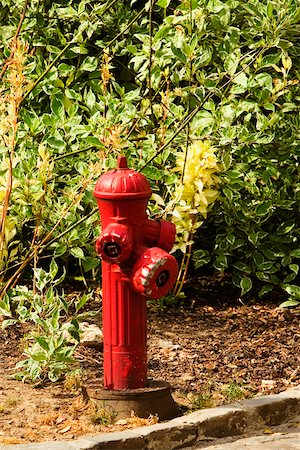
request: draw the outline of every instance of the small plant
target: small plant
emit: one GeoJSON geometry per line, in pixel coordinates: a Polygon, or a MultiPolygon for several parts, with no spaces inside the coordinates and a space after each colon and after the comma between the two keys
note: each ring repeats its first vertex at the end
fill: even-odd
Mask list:
{"type": "Polygon", "coordinates": [[[3,401],[0,405],[0,413],[4,413],[6,410],[15,406],[16,406],[17,402],[17,399],[14,397],[7,397],[4,402],[3,401]]]}
{"type": "Polygon", "coordinates": [[[66,374],[64,384],[64,388],[71,393],[76,393],[81,388],[83,375],[82,370],[78,369],[75,370],[70,372],[66,374]]]}
{"type": "Polygon", "coordinates": [[[17,399],[14,397],[9,397],[5,400],[5,404],[7,407],[11,407],[16,406],[17,402],[17,399]]]}
{"type": "Polygon", "coordinates": [[[162,313],[171,307],[177,307],[181,305],[186,298],[186,295],[182,291],[178,296],[174,297],[173,293],[166,295],[166,296],[159,299],[152,300],[148,300],[148,307],[152,310],[156,312],[162,313]]]}
{"type": "Polygon", "coordinates": [[[213,407],[215,403],[210,393],[207,393],[203,392],[205,393],[196,394],[190,393],[187,395],[187,399],[188,399],[191,405],[191,409],[194,410],[209,408],[213,407]]]}
{"type": "Polygon", "coordinates": [[[90,417],[92,422],[97,425],[112,425],[115,421],[117,415],[116,411],[111,408],[106,406],[105,403],[101,403],[94,401],[93,400],[91,409],[92,409],[90,417]]]}
{"type": "Polygon", "coordinates": [[[33,382],[49,380],[55,382],[62,378],[63,375],[69,370],[70,364],[75,362],[72,356],[76,347],[76,345],[70,347],[67,342],[63,337],[62,333],[58,332],[57,334],[51,330],[53,334],[49,339],[48,335],[46,340],[44,336],[33,336],[35,342],[29,345],[24,352],[26,359],[16,364],[16,368],[18,371],[14,376],[17,380],[24,381],[29,380],[33,382]]]}
{"type": "Polygon", "coordinates": [[[15,365],[18,372],[14,375],[17,380],[37,382],[48,380],[54,382],[64,377],[70,371],[70,365],[74,363],[73,354],[80,340],[79,325],[76,317],[69,317],[71,305],[77,315],[89,299],[89,295],[84,295],[74,301],[67,301],[64,295],[60,295],[55,288],[64,278],[64,274],[57,278],[58,266],[53,259],[48,272],[39,268],[34,271],[36,292],[30,291],[26,288],[17,288],[11,296],[7,294],[0,305],[1,312],[10,317],[3,322],[3,328],[18,321],[31,323],[34,325],[26,337],[27,344],[24,351],[26,358],[15,365]],[[75,340],[75,344],[71,346],[69,336],[75,340]]]}
{"type": "Polygon", "coordinates": [[[229,385],[222,389],[222,392],[226,399],[230,401],[239,400],[245,397],[245,392],[243,388],[238,384],[234,382],[231,382],[229,385]]]}

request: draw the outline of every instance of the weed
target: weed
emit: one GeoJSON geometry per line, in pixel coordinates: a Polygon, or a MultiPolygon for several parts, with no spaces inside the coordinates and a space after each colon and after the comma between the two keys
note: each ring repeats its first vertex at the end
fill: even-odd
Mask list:
{"type": "MultiPolygon", "coordinates": [[[[26,287],[16,287],[0,301],[0,313],[7,317],[2,323],[2,329],[18,322],[29,322],[33,324],[28,335],[23,339],[22,346],[26,359],[17,363],[15,378],[22,381],[43,382],[48,379],[53,382],[63,379],[70,370],[70,364],[74,363],[73,354],[80,339],[79,320],[81,310],[90,298],[90,294],[84,294],[78,298],[74,298],[68,301],[63,294],[59,294],[56,286],[62,282],[65,276],[65,270],[58,278],[59,267],[53,258],[50,264],[48,272],[41,268],[34,268],[34,274],[35,284],[34,289],[30,290],[26,287]],[[75,312],[76,317],[70,317],[70,310],[75,312]],[[74,345],[70,345],[70,335],[73,340],[74,345]]],[[[72,372],[66,386],[70,389],[80,385],[79,373],[72,372]]]]}
{"type": "Polygon", "coordinates": [[[100,403],[92,400],[91,405],[91,413],[90,417],[93,424],[100,425],[112,425],[115,421],[117,414],[115,410],[114,410],[110,407],[106,406],[104,402],[100,403]]]}
{"type": "Polygon", "coordinates": [[[14,397],[7,397],[5,401],[5,404],[7,407],[11,407],[16,406],[17,402],[17,399],[14,397]]]}
{"type": "Polygon", "coordinates": [[[83,373],[81,369],[77,369],[75,370],[70,372],[66,374],[64,384],[64,388],[71,393],[75,393],[81,388],[82,384],[83,373]]]}
{"type": "Polygon", "coordinates": [[[206,408],[210,408],[214,406],[214,401],[211,394],[206,392],[198,394],[196,394],[188,393],[187,398],[189,401],[193,410],[203,409],[206,408]]]}
{"type": "Polygon", "coordinates": [[[232,401],[236,400],[240,400],[245,397],[245,391],[238,383],[234,382],[230,382],[230,384],[224,388],[222,390],[223,395],[225,396],[227,400],[232,401]]]}

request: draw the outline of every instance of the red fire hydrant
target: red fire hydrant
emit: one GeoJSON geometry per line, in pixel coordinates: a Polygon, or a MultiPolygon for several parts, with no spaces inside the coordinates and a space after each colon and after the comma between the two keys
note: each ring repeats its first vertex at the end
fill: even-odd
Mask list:
{"type": "Polygon", "coordinates": [[[176,259],[168,253],[174,244],[175,236],[175,225],[164,220],[149,220],[146,211],[148,201],[151,195],[150,186],[145,176],[127,167],[126,157],[119,157],[116,169],[111,170],[100,177],[93,192],[98,204],[102,227],[102,232],[96,243],[97,254],[102,258],[102,288],[103,298],[102,303],[104,358],[104,388],[111,390],[122,390],[147,388],[146,325],[146,298],[158,299],[167,294],[176,280],[178,269],[176,259]]]}

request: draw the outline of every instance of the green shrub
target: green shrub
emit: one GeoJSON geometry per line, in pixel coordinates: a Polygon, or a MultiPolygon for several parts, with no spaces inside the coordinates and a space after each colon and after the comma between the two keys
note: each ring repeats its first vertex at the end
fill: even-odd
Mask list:
{"type": "MultiPolygon", "coordinates": [[[[151,1],[135,2],[61,0],[40,2],[30,1],[18,37],[29,45],[25,74],[27,82],[19,114],[19,123],[12,164],[12,190],[8,197],[8,210],[2,214],[10,233],[7,242],[7,255],[2,264],[2,276],[12,275],[7,288],[16,281],[16,277],[40,255],[52,255],[67,267],[68,274],[79,275],[98,271],[99,263],[94,251],[94,242],[99,230],[92,191],[96,179],[103,170],[114,165],[116,156],[122,148],[133,167],[138,167],[150,179],[155,195],[149,207],[152,216],[164,215],[177,182],[184,179],[184,167],[182,174],[173,172],[177,152],[186,158],[192,145],[199,140],[206,140],[217,149],[222,172],[219,198],[206,222],[190,240],[196,243],[193,257],[196,268],[214,267],[218,271],[232,273],[234,282],[244,294],[251,290],[253,280],[262,282],[261,295],[281,285],[285,290],[290,283],[297,283],[299,250],[299,31],[300,15],[297,0],[264,1],[216,0],[151,1]]],[[[3,75],[6,89],[10,89],[7,58],[13,56],[8,46],[11,37],[15,36],[25,1],[2,0],[0,59],[6,70],[3,75]]],[[[9,149],[1,142],[1,192],[5,192],[9,149]]]]}

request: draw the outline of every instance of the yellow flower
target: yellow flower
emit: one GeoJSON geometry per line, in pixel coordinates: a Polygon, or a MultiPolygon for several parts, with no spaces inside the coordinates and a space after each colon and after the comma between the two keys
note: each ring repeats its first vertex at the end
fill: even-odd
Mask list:
{"type": "Polygon", "coordinates": [[[175,171],[180,173],[184,172],[183,181],[178,181],[171,200],[167,209],[170,211],[173,207],[172,216],[173,222],[175,223],[177,232],[177,248],[182,249],[186,248],[187,242],[192,243],[192,238],[197,228],[203,224],[197,217],[200,216],[207,218],[208,208],[218,197],[218,191],[216,188],[220,182],[219,178],[216,174],[220,171],[214,149],[207,140],[194,142],[188,149],[186,154],[182,152],[177,153],[175,171]]]}

